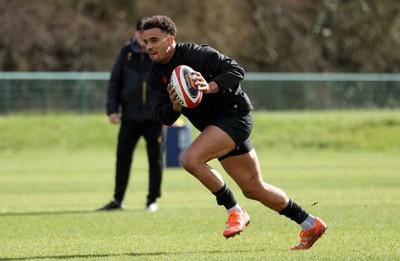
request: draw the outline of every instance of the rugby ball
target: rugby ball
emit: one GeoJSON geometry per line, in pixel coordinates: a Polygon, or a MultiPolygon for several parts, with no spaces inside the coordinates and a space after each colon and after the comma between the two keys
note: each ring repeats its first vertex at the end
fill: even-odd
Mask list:
{"type": "Polygon", "coordinates": [[[194,70],[190,67],[185,65],[178,65],[173,71],[171,75],[170,82],[171,87],[175,87],[175,91],[177,95],[177,99],[183,107],[192,108],[198,106],[202,99],[203,92],[198,90],[198,89],[194,82],[193,74],[194,70]]]}

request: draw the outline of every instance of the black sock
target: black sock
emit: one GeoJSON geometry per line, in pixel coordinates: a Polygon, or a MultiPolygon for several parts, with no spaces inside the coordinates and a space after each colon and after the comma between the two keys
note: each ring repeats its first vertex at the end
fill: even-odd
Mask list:
{"type": "Polygon", "coordinates": [[[227,210],[231,208],[237,204],[237,202],[233,194],[230,190],[226,184],[224,184],[224,185],[221,189],[216,192],[212,193],[216,196],[216,198],[218,205],[224,205],[227,210]]]}
{"type": "Polygon", "coordinates": [[[309,214],[303,209],[298,205],[290,199],[289,198],[289,202],[286,208],[279,212],[280,215],[283,215],[299,224],[300,224],[304,221],[305,221],[309,214]]]}

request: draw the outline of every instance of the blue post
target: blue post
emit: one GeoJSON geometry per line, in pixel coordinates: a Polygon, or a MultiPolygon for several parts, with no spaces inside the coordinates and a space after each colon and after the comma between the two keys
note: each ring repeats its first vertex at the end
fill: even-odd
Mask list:
{"type": "Polygon", "coordinates": [[[183,152],[189,145],[191,141],[191,129],[189,124],[185,124],[182,126],[174,126],[168,127],[167,131],[166,146],[166,167],[177,167],[181,166],[179,159],[180,156],[183,152]]]}

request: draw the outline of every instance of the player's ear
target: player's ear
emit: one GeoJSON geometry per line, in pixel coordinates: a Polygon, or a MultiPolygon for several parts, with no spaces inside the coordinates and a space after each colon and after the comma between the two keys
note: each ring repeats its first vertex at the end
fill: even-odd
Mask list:
{"type": "Polygon", "coordinates": [[[168,36],[168,42],[170,46],[172,46],[174,41],[174,37],[172,36],[168,36]]]}

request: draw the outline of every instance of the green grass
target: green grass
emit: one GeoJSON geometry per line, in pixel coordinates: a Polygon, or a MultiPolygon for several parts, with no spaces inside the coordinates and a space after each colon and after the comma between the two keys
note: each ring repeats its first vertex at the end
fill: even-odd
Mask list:
{"type": "Polygon", "coordinates": [[[244,198],[231,179],[224,174],[216,161],[210,163],[222,173],[241,204],[250,214],[252,223],[240,236],[227,240],[222,237],[226,212],[222,207],[218,207],[213,196],[192,177],[180,168],[169,168],[165,171],[162,197],[159,201],[160,209],[156,214],[143,212],[147,185],[147,164],[142,141],[136,154],[126,200],[127,210],[108,213],[100,213],[93,211],[108,201],[112,195],[114,172],[114,147],[116,128],[109,126],[104,116],[95,115],[89,116],[59,115],[26,117],[21,115],[0,118],[0,210],[0,260],[399,260],[400,224],[398,220],[400,203],[400,156],[398,134],[391,130],[399,128],[399,112],[381,112],[303,113],[255,113],[256,124],[253,137],[259,156],[265,180],[284,189],[288,195],[310,212],[323,218],[329,225],[328,233],[309,251],[292,252],[287,249],[298,242],[299,227],[294,223],[255,202],[244,198]],[[345,144],[347,139],[353,142],[351,146],[345,144]]]}
{"type": "MultiPolygon", "coordinates": [[[[305,112],[253,112],[255,124],[251,139],[258,149],[301,150],[366,151],[400,151],[400,110],[385,110],[381,111],[341,111],[305,112]]],[[[52,150],[72,151],[90,149],[113,149],[118,128],[109,124],[105,115],[54,115],[42,116],[26,115],[18,115],[7,117],[0,117],[0,153],[25,151],[52,150]]]]}

